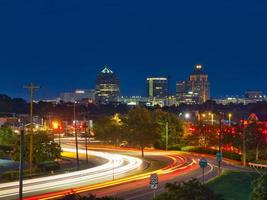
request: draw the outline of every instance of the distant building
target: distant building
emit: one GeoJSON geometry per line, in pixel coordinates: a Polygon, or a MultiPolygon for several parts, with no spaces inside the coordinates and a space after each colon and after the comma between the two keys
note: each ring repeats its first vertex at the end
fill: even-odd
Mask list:
{"type": "Polygon", "coordinates": [[[63,93],[60,95],[60,100],[64,102],[72,102],[84,100],[93,101],[95,101],[95,90],[88,90],[79,89],[75,90],[75,92],[71,92],[63,93]]]}
{"type": "Polygon", "coordinates": [[[198,101],[198,95],[197,93],[193,93],[192,90],[191,86],[189,81],[184,81],[180,82],[177,82],[176,85],[176,99],[179,104],[183,104],[181,103],[188,104],[196,104],[198,101]]]}
{"type": "Polygon", "coordinates": [[[121,104],[125,104],[129,106],[147,105],[149,103],[149,99],[148,97],[136,96],[129,96],[131,97],[126,96],[123,96],[119,97],[119,103],[121,104]]]}
{"type": "Polygon", "coordinates": [[[97,75],[96,84],[96,103],[100,104],[117,103],[120,95],[120,87],[119,80],[115,73],[110,69],[109,70],[108,66],[104,66],[106,67],[97,75]]]}
{"type": "Polygon", "coordinates": [[[176,97],[179,104],[181,103],[190,104],[200,104],[205,102],[210,99],[210,84],[208,78],[208,76],[204,71],[201,65],[196,65],[194,71],[190,76],[188,80],[186,81],[177,82],[176,85],[176,97]]]}
{"type": "Polygon", "coordinates": [[[258,91],[256,90],[252,91],[252,90],[250,91],[246,91],[245,94],[245,98],[248,103],[255,103],[260,101],[264,101],[266,98],[266,97],[263,93],[262,91],[258,91]]]}
{"type": "Polygon", "coordinates": [[[148,97],[151,98],[164,98],[168,97],[169,93],[168,82],[168,78],[166,77],[149,77],[151,78],[147,78],[147,89],[148,97]]]}
{"type": "Polygon", "coordinates": [[[234,96],[230,97],[224,97],[216,99],[213,100],[216,101],[217,104],[227,105],[232,103],[233,104],[246,104],[246,102],[244,98],[242,96],[242,98],[238,96],[234,96]]]}

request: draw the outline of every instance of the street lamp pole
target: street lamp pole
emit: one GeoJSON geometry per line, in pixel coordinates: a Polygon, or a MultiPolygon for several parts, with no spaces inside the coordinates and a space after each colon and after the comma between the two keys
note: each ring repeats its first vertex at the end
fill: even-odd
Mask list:
{"type": "Polygon", "coordinates": [[[168,142],[169,132],[168,134],[169,130],[168,131],[169,127],[168,121],[167,120],[165,125],[166,139],[166,151],[168,151],[168,142]]]}
{"type": "Polygon", "coordinates": [[[245,118],[243,118],[242,127],[242,137],[243,143],[242,141],[243,145],[242,143],[243,147],[243,166],[246,166],[246,158],[247,160],[246,151],[246,135],[245,122],[245,118]]]}
{"type": "MultiPolygon", "coordinates": [[[[219,152],[222,156],[222,138],[223,126],[222,121],[224,117],[224,114],[222,113],[220,113],[220,124],[219,139],[219,152]]],[[[218,160],[218,162],[219,176],[221,173],[221,160],[218,160]]]]}
{"type": "MultiPolygon", "coordinates": [[[[86,162],[88,165],[89,160],[88,162],[88,140],[87,142],[88,138],[87,126],[85,122],[85,144],[86,158],[86,162]]],[[[90,128],[88,125],[89,129],[89,134],[90,132],[90,128]]]]}
{"type": "Polygon", "coordinates": [[[75,137],[76,151],[76,156],[77,168],[79,171],[79,159],[78,144],[77,132],[76,121],[76,100],[74,103],[74,108],[73,112],[74,116],[74,131],[75,137]]]}
{"type": "Polygon", "coordinates": [[[24,163],[24,126],[23,126],[21,131],[20,132],[20,155],[19,172],[19,200],[22,200],[23,198],[23,179],[24,163]]]}
{"type": "Polygon", "coordinates": [[[59,145],[61,148],[61,138],[60,131],[58,131],[59,141],[59,145]]]}

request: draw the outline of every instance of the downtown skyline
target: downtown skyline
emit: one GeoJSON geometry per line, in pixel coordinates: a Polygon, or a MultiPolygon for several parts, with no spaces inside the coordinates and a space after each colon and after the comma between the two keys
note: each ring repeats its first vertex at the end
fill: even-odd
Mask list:
{"type": "MultiPolygon", "coordinates": [[[[146,76],[142,75],[142,77],[145,77],[144,80],[140,80],[133,77],[134,80],[129,79],[125,80],[125,77],[120,77],[118,72],[114,70],[111,66],[110,68],[118,77],[120,81],[121,96],[147,96],[147,88],[146,83],[147,85],[146,79],[149,77],[169,77],[169,81],[170,81],[169,85],[170,95],[176,95],[176,83],[180,81],[188,80],[190,74],[192,74],[195,66],[192,66],[191,71],[186,75],[182,78],[174,80],[173,76],[162,73],[156,73],[149,75],[151,76],[146,76]],[[139,88],[135,88],[131,86],[133,90],[131,91],[127,91],[127,82],[135,82],[134,85],[142,86],[139,88]]],[[[42,80],[38,81],[44,84],[37,84],[38,79],[35,78],[36,82],[33,82],[41,87],[35,94],[36,99],[54,99],[59,97],[61,93],[66,92],[73,92],[77,89],[95,89],[96,85],[96,77],[101,71],[104,67],[110,65],[105,65],[100,67],[98,72],[96,72],[95,77],[89,80],[87,85],[85,80],[77,80],[70,83],[72,84],[67,87],[62,89],[61,90],[55,86],[55,88],[51,88],[49,92],[48,89],[50,87],[46,87],[46,82],[42,80]]],[[[233,93],[228,92],[225,90],[223,94],[213,89],[217,87],[213,84],[212,80],[214,80],[209,74],[205,66],[203,66],[204,70],[209,76],[210,82],[211,88],[210,86],[211,92],[211,99],[229,96],[229,97],[234,96],[240,96],[240,97],[244,96],[245,92],[250,90],[261,91],[265,92],[264,87],[260,86],[262,88],[240,88],[239,92],[233,93]]],[[[6,88],[2,86],[2,91],[0,91],[1,94],[5,94],[15,98],[17,97],[20,98],[28,99],[28,93],[23,87],[23,82],[21,87],[16,87],[13,83],[12,89],[16,91],[15,93],[11,92],[8,87],[6,88]]],[[[129,75],[132,76],[131,72],[129,75]]],[[[219,81],[216,83],[219,84],[219,81]]]]}
{"type": "Polygon", "coordinates": [[[131,3],[119,0],[111,4],[107,1],[91,2],[75,2],[67,1],[49,2],[45,1],[14,4],[8,1],[0,5],[2,19],[9,19],[8,23],[3,20],[0,36],[2,45],[0,45],[0,64],[3,76],[0,80],[0,92],[11,96],[27,98],[29,94],[21,87],[31,82],[40,85],[41,89],[36,94],[36,98],[55,98],[62,92],[72,91],[77,88],[95,88],[96,76],[105,64],[109,65],[120,79],[122,95],[146,95],[146,78],[152,76],[170,76],[171,93],[175,93],[175,81],[186,80],[196,64],[202,64],[209,77],[211,84],[211,98],[227,95],[243,95],[246,90],[261,90],[266,93],[265,75],[267,71],[266,54],[267,38],[266,40],[267,29],[264,25],[267,17],[266,11],[267,5],[266,1],[262,0],[252,3],[248,0],[242,1],[222,1],[216,4],[212,1],[202,2],[194,0],[190,2],[176,2],[172,1],[167,4],[162,4],[156,1],[151,1],[131,3]]]}

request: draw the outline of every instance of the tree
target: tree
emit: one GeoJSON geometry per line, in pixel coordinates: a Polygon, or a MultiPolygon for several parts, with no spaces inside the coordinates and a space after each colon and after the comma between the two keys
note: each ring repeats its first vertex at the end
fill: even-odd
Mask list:
{"type": "Polygon", "coordinates": [[[123,118],[119,115],[117,114],[113,116],[103,116],[99,117],[95,120],[94,127],[95,135],[97,139],[105,141],[110,141],[118,145],[123,139],[123,127],[120,119],[123,118]]]}
{"type": "Polygon", "coordinates": [[[130,144],[135,145],[141,148],[142,156],[143,158],[144,156],[144,148],[149,146],[153,146],[156,141],[160,139],[160,130],[159,126],[153,119],[151,112],[144,108],[138,107],[129,111],[129,112],[126,119],[125,117],[124,123],[124,127],[126,131],[127,129],[127,135],[126,133],[127,140],[130,144]]]}
{"type": "Polygon", "coordinates": [[[252,190],[251,198],[249,199],[254,200],[266,200],[267,198],[267,174],[265,174],[265,175],[261,177],[254,181],[252,186],[253,188],[253,192],[252,190]]]}
{"type": "Polygon", "coordinates": [[[4,126],[0,128],[0,145],[14,145],[16,141],[17,136],[15,132],[9,127],[8,126],[4,126]]]}
{"type": "MultiPolygon", "coordinates": [[[[46,161],[53,161],[61,157],[61,149],[59,145],[53,141],[53,139],[51,135],[50,135],[46,132],[36,132],[38,133],[34,133],[33,148],[33,163],[36,165],[40,164],[46,161]]],[[[20,143],[19,138],[16,142],[16,144],[12,153],[12,158],[17,161],[19,160],[20,152],[20,143]]],[[[25,138],[24,150],[25,154],[25,159],[29,158],[29,149],[30,135],[26,135],[25,138]]]]}
{"type": "Polygon", "coordinates": [[[254,123],[249,124],[247,128],[246,139],[247,137],[246,143],[247,141],[248,148],[254,151],[255,153],[255,161],[258,161],[259,159],[260,148],[261,149],[265,149],[265,147],[266,143],[265,138],[263,134],[263,129],[262,125],[256,122],[252,122],[254,123]]]}
{"type": "Polygon", "coordinates": [[[178,184],[177,182],[173,183],[174,184],[170,183],[166,184],[166,188],[168,191],[156,197],[156,200],[205,200],[218,200],[222,199],[219,195],[213,194],[215,193],[206,186],[201,184],[198,180],[194,179],[192,179],[192,180],[178,184]]]}
{"type": "Polygon", "coordinates": [[[152,114],[153,119],[158,125],[160,129],[160,135],[161,137],[159,141],[158,142],[157,147],[161,148],[165,148],[166,142],[166,123],[168,123],[168,143],[170,146],[173,145],[180,144],[184,134],[184,125],[183,121],[179,119],[176,115],[171,113],[165,112],[159,109],[153,111],[152,114]]]}

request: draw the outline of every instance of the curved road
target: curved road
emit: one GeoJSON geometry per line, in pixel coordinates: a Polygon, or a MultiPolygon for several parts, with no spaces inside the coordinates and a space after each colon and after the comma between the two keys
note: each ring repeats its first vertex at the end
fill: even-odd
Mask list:
{"type": "MultiPolygon", "coordinates": [[[[176,152],[150,151],[146,152],[146,158],[150,160],[155,160],[162,161],[168,164],[160,169],[154,169],[152,165],[148,171],[147,167],[141,159],[137,158],[141,152],[131,149],[122,150],[118,149],[95,148],[94,151],[89,151],[89,153],[107,160],[106,164],[89,169],[66,174],[52,176],[41,178],[26,180],[24,183],[24,189],[26,196],[30,196],[24,200],[47,199],[55,199],[71,193],[79,193],[86,196],[89,192],[98,196],[118,196],[128,200],[148,200],[153,198],[154,191],[150,190],[149,185],[149,178],[151,173],[157,173],[159,177],[159,187],[156,193],[160,193],[165,191],[164,187],[167,182],[179,182],[188,180],[192,178],[202,179],[202,171],[198,165],[198,161],[201,155],[183,154],[176,152]]],[[[13,183],[0,184],[0,199],[16,199],[18,190],[18,182],[11,182],[13,183]]],[[[212,158],[208,158],[209,165],[205,170],[205,182],[218,175],[218,170],[216,161],[212,158]]],[[[222,163],[222,169],[241,170],[245,169],[226,163],[222,163]]],[[[64,148],[65,151],[75,152],[75,150],[71,148],[64,148]]],[[[70,147],[73,145],[67,144],[63,146],[70,147]]],[[[85,150],[80,150],[79,153],[85,153],[85,150]]]]}
{"type": "MultiPolygon", "coordinates": [[[[86,185],[92,185],[100,183],[111,180],[114,178],[121,178],[126,176],[137,171],[143,166],[143,162],[141,159],[129,156],[116,154],[98,152],[94,151],[89,151],[90,154],[95,156],[100,157],[107,161],[102,165],[84,170],[68,173],[38,178],[30,179],[24,181],[24,195],[29,196],[46,193],[53,191],[57,191],[86,185]]],[[[0,184],[0,199],[16,199],[18,196],[18,181],[12,182],[0,184]]],[[[75,149],[68,148],[70,149],[63,149],[64,151],[69,152],[75,152],[75,149]]],[[[84,154],[86,150],[80,150],[79,153],[84,154]]]]}

